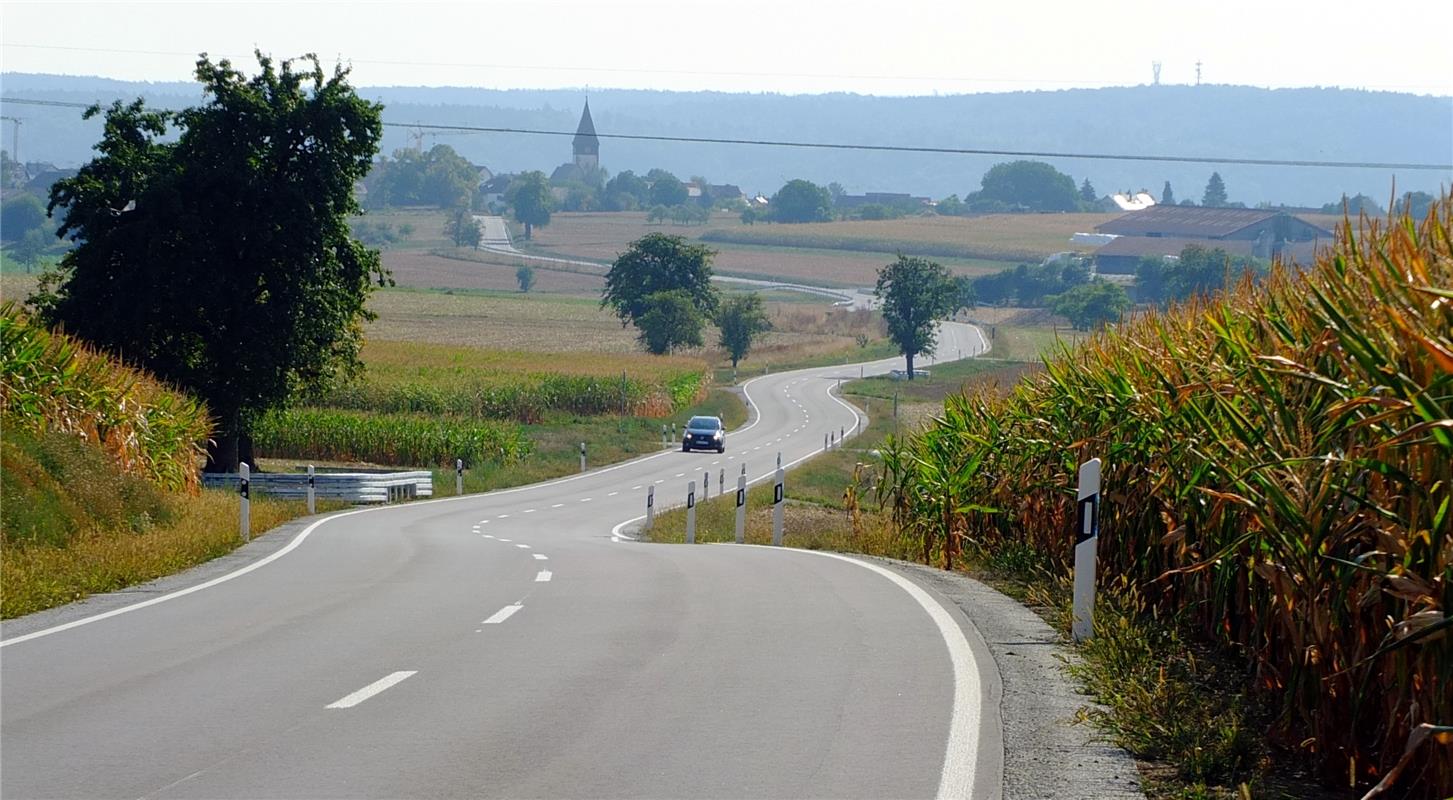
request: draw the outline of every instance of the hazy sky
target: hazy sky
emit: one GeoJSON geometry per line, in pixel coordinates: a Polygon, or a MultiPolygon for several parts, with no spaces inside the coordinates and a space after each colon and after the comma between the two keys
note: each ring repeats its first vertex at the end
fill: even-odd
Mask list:
{"type": "Polygon", "coordinates": [[[197,52],[248,59],[255,46],[282,58],[309,52],[353,63],[355,85],[442,85],[502,88],[616,87],[801,93],[843,91],[867,94],[933,94],[1150,83],[1153,60],[1162,62],[1162,83],[1193,83],[1200,60],[1203,81],[1271,87],[1334,86],[1453,95],[1453,1],[1411,0],[1393,5],[1229,0],[1121,0],[1109,2],[1022,0],[892,0],[641,0],[626,2],[483,0],[467,3],[11,2],[0,3],[0,65],[6,71],[93,75],[136,80],[188,80],[197,52]]]}

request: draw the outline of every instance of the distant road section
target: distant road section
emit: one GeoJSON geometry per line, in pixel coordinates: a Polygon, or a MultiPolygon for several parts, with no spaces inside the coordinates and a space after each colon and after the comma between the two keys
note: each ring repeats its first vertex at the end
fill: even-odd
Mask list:
{"type": "MultiPolygon", "coordinates": [[[[821,296],[831,300],[837,305],[855,308],[872,308],[877,306],[877,298],[868,289],[836,289],[805,284],[758,280],[715,275],[712,280],[721,283],[746,286],[762,289],[780,289],[821,296]]],[[[597,262],[535,255],[518,250],[513,246],[504,217],[475,215],[474,219],[480,224],[482,233],[480,249],[526,260],[592,268],[604,272],[608,267],[597,262]]]]}

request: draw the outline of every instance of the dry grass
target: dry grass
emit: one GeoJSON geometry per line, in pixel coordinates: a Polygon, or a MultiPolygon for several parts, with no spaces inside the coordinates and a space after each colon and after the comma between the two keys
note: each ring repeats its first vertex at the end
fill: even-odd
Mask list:
{"type": "MultiPolygon", "coordinates": [[[[137,533],[112,529],[93,529],[78,533],[66,546],[6,546],[0,555],[0,617],[8,619],[74,601],[96,593],[112,591],[174,573],[228,553],[240,544],[238,496],[233,491],[203,490],[198,496],[175,495],[169,498],[174,518],[137,533]]],[[[251,501],[252,530],[267,531],[307,512],[304,501],[281,501],[258,496],[251,501]]],[[[342,507],[335,503],[322,503],[319,510],[342,507]]]]}

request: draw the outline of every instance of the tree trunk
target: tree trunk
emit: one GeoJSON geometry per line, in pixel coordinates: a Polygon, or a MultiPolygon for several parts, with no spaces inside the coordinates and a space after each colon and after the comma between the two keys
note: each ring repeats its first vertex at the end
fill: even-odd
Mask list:
{"type": "Polygon", "coordinates": [[[527,222],[525,224],[525,238],[527,241],[532,239],[532,224],[527,222]]]}
{"type": "Polygon", "coordinates": [[[241,463],[247,463],[253,471],[257,471],[257,467],[254,455],[253,440],[249,432],[239,432],[238,437],[238,461],[241,463]]]}
{"type": "Polygon", "coordinates": [[[911,353],[907,353],[906,356],[907,370],[908,380],[914,380],[914,369],[913,367],[915,354],[911,353]]]}
{"type": "Polygon", "coordinates": [[[204,467],[204,472],[219,473],[236,473],[239,459],[239,443],[240,413],[233,411],[219,415],[219,423],[212,439],[208,442],[207,461],[204,467]]]}

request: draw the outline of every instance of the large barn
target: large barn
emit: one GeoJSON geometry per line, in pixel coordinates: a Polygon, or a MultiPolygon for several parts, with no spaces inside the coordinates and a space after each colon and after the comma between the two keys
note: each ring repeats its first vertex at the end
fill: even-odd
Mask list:
{"type": "Polygon", "coordinates": [[[1188,244],[1221,249],[1229,254],[1269,259],[1277,258],[1308,264],[1316,250],[1332,243],[1333,233],[1283,211],[1271,210],[1191,206],[1157,205],[1146,209],[1132,212],[1096,227],[1098,233],[1117,237],[1095,252],[1096,272],[1108,274],[1133,274],[1141,258],[1177,256],[1188,244]]]}

